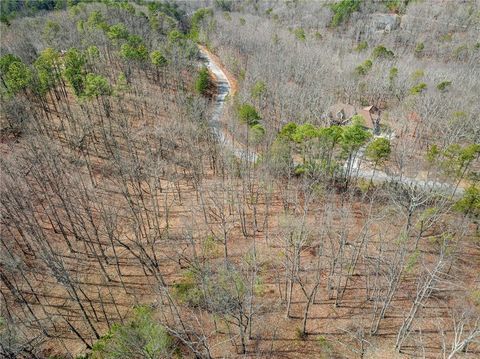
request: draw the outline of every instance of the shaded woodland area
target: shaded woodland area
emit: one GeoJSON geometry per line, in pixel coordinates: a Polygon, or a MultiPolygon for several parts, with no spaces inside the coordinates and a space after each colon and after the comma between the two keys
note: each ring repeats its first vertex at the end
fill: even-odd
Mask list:
{"type": "Polygon", "coordinates": [[[68,1],[8,2],[1,3],[0,80],[0,356],[8,358],[217,358],[229,357],[308,358],[477,358],[480,353],[480,6],[477,1],[254,1],[68,1]],[[221,130],[211,130],[220,85],[204,63],[204,48],[228,78],[229,93],[222,108],[221,130]],[[219,140],[218,132],[231,141],[234,151],[219,140]]]}

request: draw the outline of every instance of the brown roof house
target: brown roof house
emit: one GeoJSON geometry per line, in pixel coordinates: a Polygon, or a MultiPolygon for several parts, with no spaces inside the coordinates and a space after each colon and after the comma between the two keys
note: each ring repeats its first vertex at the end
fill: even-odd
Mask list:
{"type": "Polygon", "coordinates": [[[373,105],[362,108],[358,108],[355,106],[349,104],[337,103],[329,108],[328,115],[331,125],[345,125],[349,123],[351,119],[354,115],[361,115],[365,120],[365,126],[373,131],[376,136],[380,133],[380,125],[381,111],[377,107],[373,105]]]}

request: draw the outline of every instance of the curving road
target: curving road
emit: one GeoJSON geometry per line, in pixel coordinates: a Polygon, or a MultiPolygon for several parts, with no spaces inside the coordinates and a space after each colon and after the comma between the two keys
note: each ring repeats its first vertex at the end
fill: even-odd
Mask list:
{"type": "MultiPolygon", "coordinates": [[[[259,157],[258,153],[250,149],[246,148],[239,142],[234,140],[231,134],[227,131],[223,120],[226,98],[231,91],[232,87],[226,74],[208,51],[200,47],[201,58],[211,73],[215,76],[217,85],[217,94],[215,100],[213,114],[209,122],[215,135],[220,143],[237,157],[243,160],[254,163],[259,157]]],[[[432,191],[452,195],[460,195],[464,192],[464,188],[460,187],[456,188],[450,184],[435,181],[395,175],[390,175],[379,170],[373,171],[373,170],[362,168],[361,163],[364,156],[364,147],[357,152],[350,172],[356,177],[370,180],[371,179],[375,182],[397,182],[428,191],[432,191]]],[[[345,170],[349,164],[345,164],[345,170]]]]}
{"type": "MultiPolygon", "coordinates": [[[[361,164],[364,157],[365,146],[357,152],[357,153],[353,161],[351,173],[355,177],[373,181],[374,182],[393,182],[400,183],[426,191],[430,191],[450,195],[459,196],[464,193],[464,188],[460,187],[456,188],[452,185],[448,183],[430,180],[426,180],[393,174],[388,174],[385,172],[378,170],[374,171],[370,169],[362,167],[361,164]]],[[[344,169],[347,170],[348,166],[348,162],[344,164],[344,169]]],[[[382,135],[373,137],[382,137],[382,135]]]]}
{"type": "Polygon", "coordinates": [[[215,100],[213,113],[209,122],[212,129],[219,142],[227,149],[233,153],[238,158],[253,163],[257,161],[258,155],[255,151],[243,147],[241,143],[235,142],[230,133],[226,130],[225,125],[222,120],[224,115],[225,102],[226,98],[231,91],[232,87],[225,73],[208,52],[201,48],[200,49],[201,58],[209,70],[216,77],[217,93],[215,100]]]}

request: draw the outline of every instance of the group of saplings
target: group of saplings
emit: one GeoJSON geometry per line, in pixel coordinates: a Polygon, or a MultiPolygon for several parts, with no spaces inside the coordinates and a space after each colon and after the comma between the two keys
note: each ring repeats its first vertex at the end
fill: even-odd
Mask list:
{"type": "MultiPolygon", "coordinates": [[[[288,147],[287,155],[291,158],[286,162],[294,166],[296,175],[326,176],[332,179],[339,177],[347,181],[354,175],[351,166],[361,147],[365,148],[364,154],[366,159],[372,163],[374,171],[388,160],[392,151],[390,140],[384,137],[372,138],[372,134],[364,125],[364,118],[360,115],[355,115],[352,119],[351,124],[347,126],[316,127],[309,123],[301,125],[291,122],[281,128],[271,149],[278,152],[278,146],[288,147]],[[295,161],[292,157],[302,159],[295,161]]],[[[478,189],[475,184],[476,178],[466,178],[475,160],[480,157],[480,144],[463,145],[453,144],[442,150],[436,145],[432,145],[424,157],[431,167],[429,174],[453,179],[456,190],[464,179],[474,180],[467,194],[474,203],[478,203],[471,198],[477,198],[473,195],[478,189]]],[[[466,199],[467,205],[462,206],[472,213],[478,212],[474,205],[470,208],[466,199]]],[[[274,156],[279,153],[272,152],[274,156]]]]}
{"type": "Polygon", "coordinates": [[[215,326],[217,330],[218,321],[225,324],[228,329],[232,325],[236,327],[238,335],[230,332],[231,340],[235,343],[236,337],[240,338],[240,351],[243,355],[246,351],[247,335],[247,329],[251,327],[252,313],[250,305],[254,296],[259,293],[258,285],[249,286],[248,278],[230,262],[226,261],[224,266],[217,269],[205,267],[186,270],[174,286],[174,295],[180,302],[194,308],[200,308],[212,314],[214,318],[215,326]]]}
{"type": "Polygon", "coordinates": [[[290,148],[290,156],[302,159],[289,161],[295,166],[295,174],[300,175],[322,176],[332,179],[338,179],[349,180],[353,174],[353,163],[361,148],[366,146],[365,155],[376,167],[388,159],[391,151],[390,141],[382,137],[372,139],[372,134],[364,125],[364,118],[360,115],[354,115],[351,125],[345,126],[334,125],[327,127],[316,127],[309,123],[298,125],[292,122],[285,125],[279,132],[275,141],[277,145],[282,145],[290,148]]]}
{"type": "Polygon", "coordinates": [[[237,117],[239,118],[240,122],[247,125],[249,130],[248,134],[252,133],[252,139],[254,143],[260,141],[265,133],[265,129],[261,123],[261,117],[256,108],[252,105],[248,103],[243,103],[238,105],[236,109],[237,113],[237,117]]]}
{"type": "MultiPolygon", "coordinates": [[[[9,254],[1,257],[2,265],[14,260],[22,269],[9,268],[0,280],[2,315],[19,326],[28,325],[28,335],[18,356],[40,357],[40,342],[46,342],[67,357],[76,353],[62,342],[65,335],[84,344],[94,358],[127,357],[144,357],[157,358],[174,356],[177,346],[171,335],[146,308],[136,308],[132,318],[117,306],[117,289],[125,285],[119,266],[116,289],[105,291],[106,285],[93,286],[90,280],[84,282],[86,260],[100,263],[93,276],[112,284],[112,272],[107,269],[118,256],[115,248],[107,260],[104,250],[111,243],[112,248],[130,240],[124,237],[115,242],[115,232],[128,226],[114,220],[121,210],[126,222],[140,213],[143,223],[148,215],[151,230],[154,216],[157,230],[163,216],[137,206],[136,197],[130,192],[139,182],[132,183],[132,173],[144,167],[153,168],[158,165],[159,157],[138,156],[137,146],[154,152],[161,141],[152,139],[148,146],[142,146],[142,139],[127,137],[132,146],[125,150],[126,136],[131,136],[132,122],[148,123],[145,114],[159,110],[148,104],[149,97],[134,97],[136,101],[111,101],[109,108],[100,106],[101,99],[126,89],[126,78],[122,72],[114,87],[110,82],[111,75],[125,69],[125,63],[131,60],[133,70],[141,69],[149,59],[156,68],[163,68],[168,61],[160,50],[148,52],[144,40],[128,32],[122,23],[110,25],[96,12],[76,30],[81,29],[84,41],[78,48],[45,47],[30,61],[13,51],[0,57],[0,91],[2,112],[9,109],[8,117],[18,118],[20,114],[17,103],[26,104],[21,110],[46,130],[35,128],[27,139],[11,147],[9,155],[1,158],[2,173],[8,172],[9,184],[15,182],[15,190],[3,180],[0,211],[4,219],[6,213],[17,213],[2,223],[8,232],[0,241],[9,254]],[[104,180],[103,166],[109,169],[109,180],[129,188],[122,193],[129,198],[129,205],[122,205],[117,197],[104,207],[103,194],[111,184],[104,180]],[[108,40],[104,48],[89,37],[92,27],[108,40]],[[95,121],[111,110],[118,115],[101,124],[95,121]],[[47,294],[53,290],[61,305],[52,304],[47,294]],[[63,262],[72,252],[74,257],[74,269],[63,262]],[[9,286],[9,294],[4,298],[4,284],[14,282],[16,286],[9,286]],[[92,160],[100,171],[90,172],[92,160]],[[124,208],[132,208],[134,215],[123,213],[124,208]],[[112,72],[101,72],[105,65],[112,67],[112,72]],[[92,345],[106,330],[108,324],[109,330],[99,341],[92,345]],[[41,311],[46,306],[50,307],[48,315],[41,311]],[[110,220],[112,225],[106,226],[101,222],[110,220]],[[81,106],[71,106],[76,99],[81,106]],[[26,229],[12,229],[17,224],[26,229]],[[63,121],[67,126],[54,126],[63,121]],[[31,170],[20,171],[22,165],[31,170]],[[19,232],[29,233],[17,238],[19,232]]],[[[137,223],[136,235],[143,240],[125,246],[134,251],[143,251],[141,257],[148,256],[145,243],[156,241],[148,238],[142,223],[137,223]]],[[[126,305],[131,305],[135,296],[141,293],[137,286],[136,291],[121,291],[126,305]]],[[[171,102],[160,89],[159,93],[150,94],[155,101],[171,102]]],[[[9,353],[10,343],[0,342],[0,356],[9,353]]],[[[159,187],[161,174],[148,173],[159,187]]],[[[177,95],[175,104],[180,108],[184,93],[177,95]]],[[[0,337],[4,338],[3,318],[0,318],[0,337]]],[[[162,161],[161,166],[165,174],[166,166],[162,161]]],[[[48,24],[48,29],[59,29],[48,24]]],[[[173,110],[168,116],[175,117],[173,110]]],[[[19,36],[18,43],[25,39],[19,36]]]]}
{"type": "Polygon", "coordinates": [[[119,358],[149,358],[153,359],[162,358],[182,357],[180,349],[180,345],[168,331],[154,317],[154,313],[153,309],[147,306],[138,306],[134,308],[131,317],[122,324],[113,324],[109,331],[93,344],[91,352],[77,358],[94,359],[119,358]]]}
{"type": "MultiPolygon", "coordinates": [[[[371,55],[371,59],[366,60],[355,68],[355,72],[357,75],[366,76],[371,69],[373,65],[373,60],[390,60],[394,58],[394,52],[382,45],[378,45],[380,46],[375,47],[371,55]]],[[[357,51],[362,51],[368,47],[368,45],[366,42],[362,42],[354,49],[357,51]]]]}
{"type": "MultiPolygon", "coordinates": [[[[379,45],[374,48],[371,54],[371,58],[367,59],[359,65],[355,67],[354,73],[361,77],[365,76],[371,72],[375,60],[384,60],[389,61],[395,58],[394,52],[383,45],[379,45]]],[[[424,93],[428,87],[425,82],[418,82],[424,75],[423,71],[418,70],[413,72],[411,78],[414,83],[410,89],[408,94],[417,95],[424,93]]],[[[388,77],[390,85],[390,89],[394,87],[394,82],[398,75],[398,67],[391,67],[388,77]]],[[[441,92],[446,92],[452,83],[452,81],[447,80],[443,80],[436,85],[437,90],[441,92]]],[[[355,50],[360,52],[368,48],[368,43],[365,41],[361,41],[355,49],[355,50]]],[[[421,42],[415,49],[414,53],[415,53],[417,57],[419,52],[423,51],[424,46],[421,42]]]]}
{"type": "Polygon", "coordinates": [[[50,91],[55,91],[56,86],[62,83],[62,77],[66,80],[73,90],[75,94],[80,97],[95,97],[103,95],[109,95],[113,92],[108,81],[104,76],[87,71],[88,58],[87,53],[90,51],[99,51],[93,47],[85,51],[81,51],[75,48],[68,49],[63,56],[57,51],[51,48],[43,50],[31,67],[21,61],[21,59],[11,54],[6,54],[0,58],[0,76],[2,80],[4,94],[8,96],[13,96],[21,92],[25,93],[30,92],[43,96],[50,91]]]}
{"type": "MultiPolygon", "coordinates": [[[[114,89],[107,77],[92,71],[99,60],[100,52],[97,46],[92,45],[83,50],[74,48],[61,52],[53,48],[47,48],[41,52],[32,64],[25,63],[17,56],[7,53],[0,58],[0,91],[6,100],[19,94],[25,94],[32,93],[42,97],[49,93],[58,99],[59,84],[62,93],[66,96],[67,90],[65,84],[69,85],[78,98],[89,98],[110,95],[114,93],[114,89]]],[[[167,65],[168,61],[163,53],[159,50],[149,51],[139,36],[130,34],[122,23],[108,25],[100,12],[94,10],[89,16],[87,21],[79,20],[77,27],[80,31],[86,33],[89,29],[96,28],[102,30],[118,51],[121,58],[138,62],[145,62],[149,61],[159,77],[159,70],[167,65]]]]}

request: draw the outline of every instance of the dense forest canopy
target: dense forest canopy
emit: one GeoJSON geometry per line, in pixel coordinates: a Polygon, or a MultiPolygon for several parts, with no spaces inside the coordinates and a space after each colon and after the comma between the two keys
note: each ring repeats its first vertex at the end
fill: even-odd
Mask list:
{"type": "Polygon", "coordinates": [[[477,358],[480,352],[480,6],[476,0],[362,0],[199,0],[157,1],[135,0],[2,0],[0,6],[0,356],[8,358],[218,358],[222,357],[317,358],[477,358]]]}

